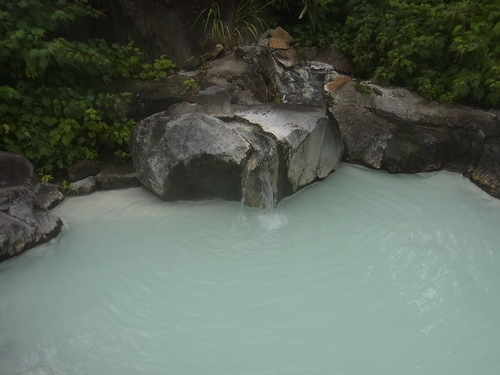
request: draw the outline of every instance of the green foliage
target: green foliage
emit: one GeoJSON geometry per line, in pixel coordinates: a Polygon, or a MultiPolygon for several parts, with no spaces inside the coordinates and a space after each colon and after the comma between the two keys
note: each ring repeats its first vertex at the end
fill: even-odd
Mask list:
{"type": "Polygon", "coordinates": [[[43,174],[43,170],[38,170],[39,174],[42,175],[41,180],[42,183],[48,183],[53,179],[52,175],[48,174],[43,174]]]}
{"type": "Polygon", "coordinates": [[[70,189],[70,183],[68,181],[64,180],[63,181],[60,185],[59,183],[59,191],[61,191],[63,193],[68,193],[70,189]]]}
{"type": "Polygon", "coordinates": [[[342,6],[347,0],[273,0],[268,2],[268,5],[278,10],[281,17],[280,23],[293,33],[295,40],[294,46],[300,50],[306,47],[315,46],[325,46],[327,43],[327,36],[330,30],[337,29],[340,25],[341,14],[343,10],[342,6]],[[288,25],[291,20],[292,24],[288,25]]]}
{"type": "Polygon", "coordinates": [[[138,74],[138,78],[157,81],[162,79],[175,72],[176,64],[171,61],[172,60],[167,59],[165,55],[162,55],[159,59],[155,59],[155,60],[152,64],[146,63],[142,64],[141,66],[143,70],[138,74]]]}
{"type": "Polygon", "coordinates": [[[221,11],[218,4],[214,2],[198,16],[197,20],[203,17],[203,27],[207,39],[222,45],[226,49],[231,49],[242,41],[245,35],[250,35],[257,40],[260,33],[267,28],[267,24],[261,16],[265,6],[260,6],[257,0],[242,0],[239,4],[231,23],[225,22],[221,16],[221,11]]]}
{"type": "MultiPolygon", "coordinates": [[[[298,20],[291,29],[300,47],[311,45],[335,45],[351,57],[358,74],[365,78],[372,78],[384,83],[393,83],[407,86],[430,100],[494,107],[500,107],[500,8],[497,0],[472,1],[468,0],[449,0],[444,2],[435,0],[313,0],[305,2],[324,10],[325,18],[311,11],[305,23],[298,20]]],[[[291,3],[302,2],[295,0],[291,3]]]]}
{"type": "Polygon", "coordinates": [[[187,89],[190,90],[197,91],[200,87],[197,81],[193,78],[189,78],[183,82],[187,89]]]}
{"type": "Polygon", "coordinates": [[[118,79],[129,77],[160,79],[171,73],[175,65],[163,57],[150,64],[144,63],[144,54],[131,44],[124,46],[116,44],[109,45],[103,40],[91,40],[85,43],[52,36],[65,24],[80,20],[85,17],[103,17],[102,13],[91,8],[86,0],[16,0],[12,1],[0,0],[0,102],[0,149],[22,153],[30,159],[47,175],[57,169],[62,169],[81,159],[95,159],[101,147],[126,152],[133,124],[132,120],[126,117],[126,109],[129,98],[127,94],[120,95],[98,92],[91,87],[101,87],[118,79]]]}

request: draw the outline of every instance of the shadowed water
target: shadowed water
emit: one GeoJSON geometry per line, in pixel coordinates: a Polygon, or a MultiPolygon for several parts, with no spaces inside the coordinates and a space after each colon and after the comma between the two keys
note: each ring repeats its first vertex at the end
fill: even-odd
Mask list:
{"type": "Polygon", "coordinates": [[[343,165],[332,176],[281,202],[272,213],[223,201],[165,203],[141,189],[97,193],[86,197],[71,198],[55,211],[65,222],[65,232],[58,240],[0,264],[0,374],[134,375],[138,374],[237,375],[302,374],[390,375],[403,374],[442,375],[499,374],[500,362],[500,204],[456,174],[394,175],[343,165]]]}

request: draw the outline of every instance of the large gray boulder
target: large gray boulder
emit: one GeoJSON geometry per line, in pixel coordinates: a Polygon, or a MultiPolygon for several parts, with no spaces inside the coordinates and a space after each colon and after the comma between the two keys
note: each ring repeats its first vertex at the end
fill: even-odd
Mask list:
{"type": "Polygon", "coordinates": [[[0,151],[0,262],[39,244],[45,243],[59,234],[63,225],[59,218],[48,210],[59,204],[64,198],[57,185],[45,183],[37,183],[39,177],[34,166],[28,159],[21,155],[0,151]]]}
{"type": "Polygon", "coordinates": [[[62,228],[62,221],[55,215],[46,209],[49,206],[53,206],[54,202],[61,199],[49,186],[39,186],[34,191],[26,187],[19,187],[11,190],[6,199],[0,203],[0,262],[13,256],[17,255],[30,248],[46,242],[55,237],[59,234],[62,228]]]}
{"type": "Polygon", "coordinates": [[[338,76],[324,87],[330,94],[330,109],[338,121],[339,126],[346,149],[344,160],[373,168],[386,170],[391,173],[415,173],[440,170],[444,168],[463,173],[484,190],[495,197],[500,197],[500,111],[496,110],[485,111],[463,106],[449,106],[428,101],[403,88],[381,86],[369,81],[359,81],[343,76],[338,76]]]}
{"type": "MultiPolygon", "coordinates": [[[[242,106],[232,107],[232,118],[226,109],[220,118],[206,113],[219,113],[221,108],[227,108],[224,103],[212,103],[203,96],[204,106],[186,103],[175,105],[167,111],[152,116],[136,124],[132,142],[133,160],[138,179],[149,189],[164,200],[208,198],[216,196],[230,200],[242,201],[249,206],[271,207],[284,197],[317,180],[324,178],[339,165],[343,149],[336,122],[322,107],[281,104],[264,104],[250,107],[242,106]]],[[[213,94],[227,104],[229,96],[223,95],[217,90],[213,90],[213,94]]]]}
{"type": "Polygon", "coordinates": [[[41,180],[36,169],[32,163],[27,158],[22,155],[5,151],[0,151],[0,188],[10,186],[22,185],[25,186],[32,186],[41,180]]]}
{"type": "Polygon", "coordinates": [[[250,145],[238,132],[219,119],[203,114],[185,114],[171,120],[161,114],[154,115],[140,123],[136,126],[148,126],[152,123],[162,124],[165,132],[159,136],[158,143],[147,153],[137,151],[151,148],[145,141],[150,136],[134,139],[134,163],[139,180],[163,200],[187,199],[217,196],[232,200],[239,200],[241,196],[241,178],[247,153],[250,153],[250,145]]]}
{"type": "MultiPolygon", "coordinates": [[[[392,173],[414,173],[438,170],[445,168],[462,171],[467,170],[474,157],[488,139],[498,137],[500,133],[497,114],[491,111],[483,111],[461,106],[447,106],[427,101],[403,88],[385,87],[373,83],[349,80],[344,85],[326,85],[332,87],[330,109],[338,121],[344,142],[346,146],[345,160],[365,165],[372,168],[386,170],[392,173]]],[[[338,82],[343,82],[341,77],[337,77],[338,82]]]]}

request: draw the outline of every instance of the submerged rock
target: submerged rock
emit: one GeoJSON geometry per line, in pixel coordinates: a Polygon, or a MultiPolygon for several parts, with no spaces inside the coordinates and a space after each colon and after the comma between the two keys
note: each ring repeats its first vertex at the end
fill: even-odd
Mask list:
{"type": "MultiPolygon", "coordinates": [[[[148,188],[164,200],[206,198],[216,196],[230,200],[243,200],[246,205],[268,207],[274,205],[280,200],[316,180],[324,178],[336,168],[340,161],[343,149],[337,125],[332,116],[327,115],[321,107],[284,104],[264,104],[250,107],[240,106],[233,107],[233,117],[229,117],[226,110],[221,112],[225,115],[218,118],[204,113],[199,105],[184,104],[147,118],[136,125],[132,142],[134,163],[138,179],[148,188]]],[[[220,95],[219,90],[212,90],[214,95],[220,95]]],[[[229,101],[229,96],[223,96],[224,100],[229,101]]],[[[225,107],[219,103],[216,108],[225,107]]],[[[211,102],[204,97],[204,102],[211,102]]]]}

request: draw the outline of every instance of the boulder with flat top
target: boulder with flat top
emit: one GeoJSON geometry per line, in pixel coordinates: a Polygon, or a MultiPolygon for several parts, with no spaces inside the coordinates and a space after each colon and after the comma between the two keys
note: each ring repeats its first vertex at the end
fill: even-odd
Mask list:
{"type": "Polygon", "coordinates": [[[322,107],[277,103],[248,106],[230,106],[230,96],[213,89],[202,94],[204,106],[187,103],[175,105],[168,110],[154,115],[140,122],[136,126],[132,140],[132,153],[138,179],[149,189],[164,200],[191,199],[218,197],[235,201],[241,201],[250,206],[269,207],[314,181],[322,179],[335,170],[342,156],[343,146],[336,120],[322,107]],[[215,95],[214,100],[207,100],[210,95],[215,95]]]}

